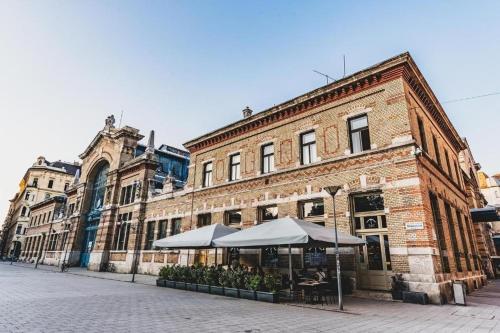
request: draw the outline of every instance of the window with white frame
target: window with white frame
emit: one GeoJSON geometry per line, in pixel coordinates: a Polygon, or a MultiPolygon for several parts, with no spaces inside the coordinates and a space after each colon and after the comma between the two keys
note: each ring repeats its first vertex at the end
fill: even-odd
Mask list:
{"type": "Polygon", "coordinates": [[[239,153],[235,154],[234,154],[229,157],[229,180],[231,181],[238,180],[241,178],[241,174],[240,170],[241,170],[240,166],[241,158],[239,153]]]}
{"type": "Polygon", "coordinates": [[[261,150],[262,161],[261,170],[262,174],[264,174],[275,171],[274,160],[274,145],[275,144],[272,143],[261,146],[261,150]]]}
{"type": "Polygon", "coordinates": [[[314,130],[301,134],[300,138],[301,152],[301,165],[305,165],[316,162],[317,158],[316,145],[315,132],[314,130]]]}
{"type": "Polygon", "coordinates": [[[208,162],[204,164],[203,169],[203,187],[208,187],[212,186],[213,182],[212,183],[213,173],[213,164],[212,162],[208,162]]]}
{"type": "Polygon", "coordinates": [[[371,149],[369,132],[367,115],[363,115],[348,120],[349,128],[349,136],[351,147],[351,153],[357,153],[371,149]]]}

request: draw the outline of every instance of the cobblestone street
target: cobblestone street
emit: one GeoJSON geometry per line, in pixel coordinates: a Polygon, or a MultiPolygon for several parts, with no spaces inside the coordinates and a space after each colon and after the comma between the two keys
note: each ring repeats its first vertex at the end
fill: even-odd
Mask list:
{"type": "Polygon", "coordinates": [[[277,305],[241,300],[125,282],[72,274],[63,274],[43,269],[35,270],[25,267],[0,263],[0,332],[183,332],[242,332],[246,333],[265,332],[417,332],[500,332],[500,310],[498,297],[492,297],[498,293],[482,291],[475,297],[469,298],[470,306],[464,307],[450,306],[424,306],[347,298],[346,303],[347,313],[342,313],[283,305],[277,305]]]}

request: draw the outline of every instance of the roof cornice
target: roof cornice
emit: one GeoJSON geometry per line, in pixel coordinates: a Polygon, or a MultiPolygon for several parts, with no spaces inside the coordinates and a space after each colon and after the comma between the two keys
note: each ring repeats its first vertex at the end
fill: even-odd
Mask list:
{"type": "Polygon", "coordinates": [[[309,92],[249,117],[233,123],[189,141],[184,144],[184,147],[192,153],[227,140],[289,118],[297,115],[324,104],[332,102],[352,95],[402,76],[403,66],[410,59],[410,54],[406,52],[344,78],[309,92]]]}
{"type": "Polygon", "coordinates": [[[461,151],[467,148],[462,139],[454,127],[429,85],[423,76],[413,59],[409,56],[405,65],[405,70],[402,76],[430,113],[440,128],[447,136],[450,140],[453,146],[459,151],[461,151]]]}

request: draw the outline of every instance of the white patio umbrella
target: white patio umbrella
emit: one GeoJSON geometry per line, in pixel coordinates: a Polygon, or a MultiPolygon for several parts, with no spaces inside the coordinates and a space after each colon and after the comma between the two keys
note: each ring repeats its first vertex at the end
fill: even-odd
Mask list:
{"type": "MultiPolygon", "coordinates": [[[[296,218],[284,217],[246,229],[240,231],[217,239],[213,242],[215,246],[220,247],[255,248],[269,246],[273,246],[288,245],[289,267],[289,276],[291,280],[292,274],[291,247],[332,247],[335,243],[335,230],[302,220],[296,218]]],[[[354,246],[366,243],[357,237],[340,232],[338,232],[338,246],[354,246]]]]}
{"type": "MultiPolygon", "coordinates": [[[[214,245],[218,247],[228,247],[251,248],[269,246],[290,245],[304,247],[310,246],[325,247],[332,247],[335,243],[335,230],[302,220],[290,217],[285,217],[245,229],[240,231],[214,240],[214,245]]],[[[339,246],[352,246],[366,243],[362,239],[342,232],[338,232],[338,240],[339,246]]]]}
{"type": "MultiPolygon", "coordinates": [[[[153,246],[163,248],[200,249],[208,249],[213,247],[213,241],[218,238],[237,232],[239,230],[219,224],[214,224],[199,228],[157,240],[153,244],[153,246]]],[[[216,261],[217,259],[217,247],[216,249],[216,261]]]]}

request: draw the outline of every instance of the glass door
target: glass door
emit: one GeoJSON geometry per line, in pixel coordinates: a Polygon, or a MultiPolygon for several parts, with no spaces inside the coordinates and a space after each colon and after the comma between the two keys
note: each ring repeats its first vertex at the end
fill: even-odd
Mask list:
{"type": "Polygon", "coordinates": [[[392,269],[391,265],[389,241],[387,226],[387,222],[385,214],[383,197],[381,193],[373,193],[360,195],[353,197],[354,209],[354,227],[356,235],[367,243],[359,247],[358,268],[358,276],[359,286],[361,289],[382,290],[390,290],[391,284],[392,269]]]}

